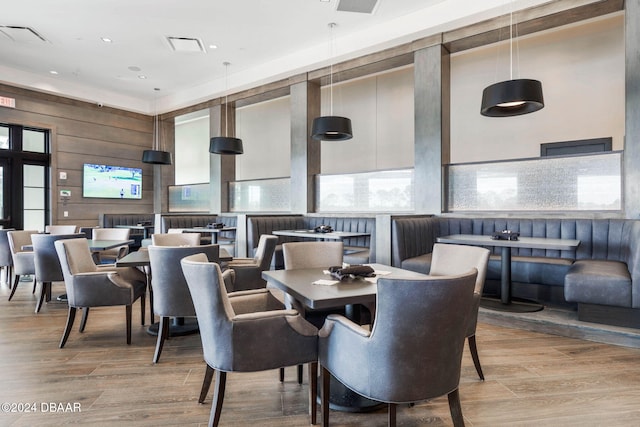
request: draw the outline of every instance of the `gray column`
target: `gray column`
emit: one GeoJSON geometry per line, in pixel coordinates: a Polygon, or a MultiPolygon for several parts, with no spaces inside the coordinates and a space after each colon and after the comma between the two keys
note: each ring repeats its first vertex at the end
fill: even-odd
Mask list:
{"type": "Polygon", "coordinates": [[[625,129],[624,152],[624,175],[623,179],[624,189],[624,208],[625,218],[638,219],[640,215],[640,0],[625,0],[625,7],[625,129]]]}
{"type": "MultiPolygon", "coordinates": [[[[155,214],[168,212],[168,186],[175,184],[175,167],[173,163],[172,165],[153,165],[153,186],[154,190],[153,197],[153,208],[155,214]]],[[[168,151],[175,154],[175,123],[173,118],[166,120],[160,119],[158,123],[159,127],[159,149],[163,151],[168,151]]]]}
{"type": "Polygon", "coordinates": [[[320,174],[320,164],[321,142],[311,139],[310,134],[313,119],[320,115],[320,86],[314,82],[305,81],[291,85],[290,91],[291,107],[291,213],[302,214],[315,211],[315,196],[314,175],[320,174]]]}
{"type": "Polygon", "coordinates": [[[414,80],[415,118],[415,182],[414,186],[415,214],[439,214],[443,211],[445,191],[443,183],[442,165],[449,164],[450,143],[449,120],[450,96],[449,54],[441,45],[437,45],[416,51],[414,55],[414,80]]]}
{"type": "MultiPolygon", "coordinates": [[[[236,168],[236,160],[235,155],[228,155],[210,154],[210,212],[216,214],[224,212],[229,212],[229,183],[235,180],[236,168]]],[[[210,137],[219,136],[235,136],[235,105],[218,105],[210,108],[209,112],[210,118],[210,137]]]]}

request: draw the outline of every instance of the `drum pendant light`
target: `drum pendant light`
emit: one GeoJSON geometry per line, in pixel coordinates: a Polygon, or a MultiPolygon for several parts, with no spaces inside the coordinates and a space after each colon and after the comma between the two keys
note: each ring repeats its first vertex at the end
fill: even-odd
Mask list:
{"type": "Polygon", "coordinates": [[[155,87],[156,95],[154,101],[154,108],[155,112],[154,123],[153,150],[143,150],[142,163],[165,165],[172,165],[172,157],[171,153],[160,149],[159,132],[159,122],[157,110],[157,93],[160,89],[155,87]]]}
{"type": "Polygon", "coordinates": [[[544,107],[544,102],[541,82],[537,80],[527,79],[513,79],[513,10],[510,13],[510,80],[496,83],[486,87],[483,91],[481,110],[481,115],[489,117],[507,117],[521,115],[531,113],[539,110],[544,107]]]}
{"type": "MultiPolygon", "coordinates": [[[[313,122],[311,135],[313,139],[317,140],[334,141],[341,141],[353,138],[351,122],[349,118],[333,115],[333,37],[331,37],[330,44],[330,55],[331,59],[330,70],[330,81],[329,85],[330,95],[330,115],[315,118],[313,122]]],[[[331,36],[333,35],[333,28],[338,24],[330,23],[329,25],[331,36]]]]}
{"type": "MultiPolygon", "coordinates": [[[[228,136],[228,93],[225,96],[225,136],[214,137],[210,139],[210,143],[209,152],[213,154],[234,155],[243,154],[243,144],[241,139],[228,136]]],[[[228,70],[229,62],[224,62],[225,70],[225,93],[228,89],[228,70]]]]}

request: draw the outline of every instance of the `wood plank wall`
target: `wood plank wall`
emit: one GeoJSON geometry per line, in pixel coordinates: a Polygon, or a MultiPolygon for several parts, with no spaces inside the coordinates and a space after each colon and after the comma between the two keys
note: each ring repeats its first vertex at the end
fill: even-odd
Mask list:
{"type": "Polygon", "coordinates": [[[97,226],[99,213],[153,213],[153,166],[141,163],[142,151],[151,148],[153,139],[153,117],[125,111],[30,90],[0,84],[0,96],[16,98],[16,109],[0,108],[0,123],[23,125],[51,130],[51,224],[74,224],[80,226],[97,226]],[[82,198],[82,168],[84,163],[102,164],[143,168],[143,196],[141,200],[98,199],[82,198]],[[59,195],[59,190],[71,190],[71,197],[64,201],[59,195]],[[59,180],[59,172],[67,172],[67,180],[59,180]],[[62,216],[66,210],[68,217],[62,216]]]}

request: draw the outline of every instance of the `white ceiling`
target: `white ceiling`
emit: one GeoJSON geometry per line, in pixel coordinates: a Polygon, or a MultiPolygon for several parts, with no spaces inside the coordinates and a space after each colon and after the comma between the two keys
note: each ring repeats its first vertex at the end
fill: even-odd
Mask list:
{"type": "Polygon", "coordinates": [[[338,0],[14,0],[3,6],[0,16],[0,26],[30,27],[46,40],[15,40],[0,32],[0,82],[38,90],[147,114],[170,111],[288,76],[361,55],[520,9],[548,2],[543,0],[379,0],[373,14],[336,11],[338,0]],[[206,52],[174,52],[167,40],[168,36],[200,39],[206,52]],[[332,22],[338,24],[332,31],[327,24],[332,22]],[[111,38],[111,43],[102,42],[103,37],[111,38]],[[223,62],[231,63],[225,73],[223,62]]]}

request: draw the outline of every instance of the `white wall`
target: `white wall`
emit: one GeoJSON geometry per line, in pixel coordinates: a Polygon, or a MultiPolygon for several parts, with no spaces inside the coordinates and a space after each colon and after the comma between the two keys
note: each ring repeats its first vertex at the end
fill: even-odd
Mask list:
{"type": "Polygon", "coordinates": [[[540,156],[540,143],[604,137],[613,137],[613,150],[623,150],[624,122],[624,30],[623,15],[618,14],[605,18],[532,35],[518,40],[520,71],[519,76],[514,42],[514,78],[532,78],[542,81],[545,106],[542,110],[528,115],[506,118],[489,118],[480,115],[481,93],[486,86],[509,78],[509,50],[507,42],[455,54],[451,58],[451,163],[456,163],[534,157],[540,156]]]}
{"type": "Polygon", "coordinates": [[[201,111],[181,116],[175,119],[175,151],[174,155],[175,175],[175,185],[202,183],[209,183],[209,155],[208,151],[209,147],[209,119],[208,110],[201,111]]]}
{"type": "Polygon", "coordinates": [[[236,109],[236,136],[243,140],[244,155],[236,156],[236,180],[244,180],[266,178],[288,177],[290,173],[290,143],[291,139],[290,110],[290,99],[288,96],[236,109]]]}
{"type": "MultiPolygon", "coordinates": [[[[385,73],[336,85],[333,89],[333,115],[349,117],[352,122],[353,136],[351,140],[335,142],[322,142],[322,162],[321,173],[326,174],[334,174],[414,167],[414,125],[413,66],[385,73]]],[[[322,90],[322,115],[330,115],[330,89],[325,86],[322,90]]]]}

